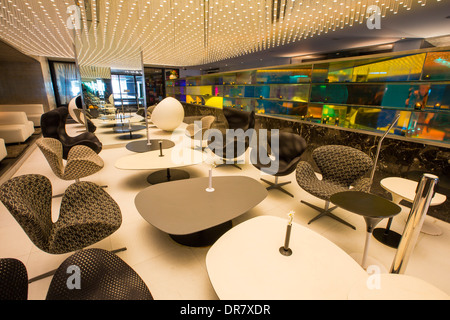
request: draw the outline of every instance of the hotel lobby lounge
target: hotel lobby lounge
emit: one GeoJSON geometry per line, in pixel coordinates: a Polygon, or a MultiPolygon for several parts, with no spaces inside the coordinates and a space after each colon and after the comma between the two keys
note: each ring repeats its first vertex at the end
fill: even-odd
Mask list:
{"type": "Polygon", "coordinates": [[[450,203],[450,34],[449,3],[445,1],[287,1],[162,1],[124,0],[40,1],[0,0],[0,271],[0,299],[57,300],[336,300],[447,300],[450,296],[450,203]],[[77,275],[90,286],[77,288],[77,275]]]}

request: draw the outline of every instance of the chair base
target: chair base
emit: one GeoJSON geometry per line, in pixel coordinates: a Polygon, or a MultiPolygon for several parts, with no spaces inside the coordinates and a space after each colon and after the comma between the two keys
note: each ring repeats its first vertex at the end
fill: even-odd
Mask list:
{"type": "MultiPolygon", "coordinates": [[[[30,284],[36,281],[41,280],[54,275],[56,273],[57,269],[53,269],[55,270],[52,270],[43,274],[37,276],[28,280],[28,284],[30,284]]],[[[124,247],[122,248],[121,248],[110,251],[112,253],[116,253],[121,252],[127,250],[127,249],[128,248],[124,247]]]]}
{"type": "Polygon", "coordinates": [[[234,163],[221,163],[223,164],[219,164],[215,167],[228,166],[234,166],[234,167],[239,169],[241,170],[243,169],[236,164],[234,163]]]}
{"type": "MultiPolygon", "coordinates": [[[[58,198],[63,196],[65,194],[63,193],[60,194],[54,195],[53,194],[52,198],[58,198]]],[[[107,188],[108,186],[106,185],[104,185],[99,187],[103,188],[107,188]]],[[[75,182],[77,182],[81,181],[79,180],[77,181],[75,182]]]]}
{"type": "Polygon", "coordinates": [[[278,183],[278,179],[277,175],[275,178],[275,182],[274,183],[261,178],[261,180],[270,185],[266,189],[268,190],[275,189],[279,190],[292,197],[294,197],[291,193],[282,188],[282,186],[292,183],[290,181],[281,183],[278,183]]]}
{"type": "Polygon", "coordinates": [[[320,212],[319,215],[318,215],[309,221],[308,224],[310,224],[316,220],[322,217],[327,216],[332,218],[339,222],[343,223],[343,224],[348,226],[356,231],[356,227],[355,227],[349,223],[342,219],[331,213],[337,206],[331,207],[333,208],[328,208],[329,204],[329,201],[326,202],[325,208],[321,208],[305,201],[301,200],[301,203],[303,203],[316,210],[320,212]]]}

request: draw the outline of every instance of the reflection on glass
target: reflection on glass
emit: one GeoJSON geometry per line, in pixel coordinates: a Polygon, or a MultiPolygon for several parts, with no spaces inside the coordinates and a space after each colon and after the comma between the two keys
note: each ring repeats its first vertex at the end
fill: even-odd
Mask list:
{"type": "Polygon", "coordinates": [[[409,108],[412,108],[416,110],[420,110],[424,108],[427,104],[427,100],[429,95],[431,86],[428,84],[422,84],[418,85],[415,85],[411,86],[409,95],[405,102],[405,106],[409,108]]]}
{"type": "Polygon", "coordinates": [[[431,52],[427,53],[426,59],[423,68],[422,80],[450,80],[450,51],[444,51],[442,52],[431,52]]]}
{"type": "Polygon", "coordinates": [[[389,56],[381,56],[351,60],[347,59],[302,66],[277,67],[259,70],[250,70],[207,75],[187,78],[186,85],[169,84],[166,90],[168,95],[175,95],[187,92],[186,102],[213,107],[224,106],[252,110],[260,114],[272,115],[324,124],[370,131],[385,131],[399,113],[400,117],[391,134],[448,142],[448,131],[438,125],[449,127],[450,101],[449,52],[434,52],[389,56]],[[421,77],[423,65],[425,76],[421,77]]]}
{"type": "Polygon", "coordinates": [[[450,140],[450,114],[446,113],[424,112],[413,112],[408,132],[408,136],[415,138],[432,140],[441,141],[450,140]]]}
{"type": "Polygon", "coordinates": [[[304,66],[300,67],[280,69],[276,68],[277,69],[257,70],[256,73],[256,83],[267,84],[279,84],[281,83],[286,84],[290,84],[310,82],[312,70],[312,66],[304,66]]]}

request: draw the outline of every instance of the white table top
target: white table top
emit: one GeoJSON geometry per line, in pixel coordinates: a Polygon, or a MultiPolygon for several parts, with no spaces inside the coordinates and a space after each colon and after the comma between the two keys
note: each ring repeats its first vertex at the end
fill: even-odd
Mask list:
{"type": "MultiPolygon", "coordinates": [[[[399,197],[409,202],[414,202],[415,195],[418,182],[411,180],[399,177],[391,177],[382,179],[380,183],[383,188],[389,192],[393,193],[394,198],[399,197]]],[[[443,204],[446,200],[446,196],[438,193],[435,194],[431,201],[430,205],[433,206],[443,204]]]]}
{"type": "Polygon", "coordinates": [[[292,223],[291,237],[289,246],[293,252],[291,256],[282,256],[278,249],[284,245],[287,223],[287,219],[270,216],[261,216],[246,221],[234,227],[217,240],[207,253],[206,261],[207,269],[211,282],[217,294],[220,299],[256,299],[260,300],[267,299],[275,300],[282,299],[347,299],[349,290],[354,284],[367,278],[367,274],[360,265],[345,252],[329,240],[315,232],[296,223],[292,223]]]}
{"type": "Polygon", "coordinates": [[[115,167],[119,169],[130,170],[146,170],[174,168],[193,165],[202,163],[207,157],[203,152],[189,148],[175,146],[175,147],[168,149],[163,149],[163,157],[160,157],[160,151],[158,150],[141,153],[132,154],[118,159],[115,164],[115,167]]]}
{"type": "Polygon", "coordinates": [[[418,278],[401,274],[379,274],[370,276],[371,278],[365,281],[361,281],[353,286],[350,291],[348,299],[352,300],[449,300],[450,296],[434,286],[418,278]]]}

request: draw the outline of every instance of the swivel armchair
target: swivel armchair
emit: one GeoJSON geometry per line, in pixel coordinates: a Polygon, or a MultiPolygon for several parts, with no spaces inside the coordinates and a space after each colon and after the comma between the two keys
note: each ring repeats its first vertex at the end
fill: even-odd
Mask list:
{"type": "Polygon", "coordinates": [[[0,258],[0,301],[9,300],[27,300],[28,294],[28,274],[25,266],[20,260],[12,258],[0,258]]]}
{"type": "MultiPolygon", "coordinates": [[[[217,166],[231,165],[241,170],[243,169],[236,165],[236,159],[243,155],[250,145],[251,139],[245,135],[245,141],[240,141],[236,136],[234,139],[227,141],[227,136],[224,132],[222,136],[223,142],[223,146],[212,148],[212,151],[223,160],[225,160],[225,162],[217,166]],[[241,146],[243,143],[243,149],[241,146]]],[[[223,113],[227,121],[228,129],[236,130],[241,129],[245,132],[250,129],[254,129],[255,125],[255,115],[254,111],[249,112],[227,107],[223,107],[223,113]]]]}
{"type": "Polygon", "coordinates": [[[292,182],[290,181],[278,183],[278,178],[281,176],[286,176],[294,172],[299,161],[307,146],[306,141],[299,134],[288,132],[278,132],[280,133],[274,137],[278,139],[278,150],[272,147],[272,141],[273,135],[269,133],[267,142],[272,154],[279,162],[274,166],[272,161],[269,163],[264,163],[260,159],[259,154],[269,154],[269,153],[265,145],[258,144],[258,149],[252,149],[251,154],[252,163],[254,167],[267,174],[275,176],[275,182],[273,183],[262,178],[260,179],[268,184],[267,190],[277,189],[292,197],[293,195],[281,187],[292,182]]]}
{"type": "Polygon", "coordinates": [[[195,121],[194,123],[188,125],[185,130],[185,134],[191,139],[191,146],[195,148],[196,147],[205,147],[207,146],[207,142],[208,138],[204,139],[204,133],[211,128],[216,119],[214,116],[205,116],[200,119],[201,124],[200,128],[195,121]],[[200,140],[197,139],[197,136],[199,136],[200,140]]]}
{"type": "Polygon", "coordinates": [[[51,281],[47,295],[45,300],[154,300],[146,284],[132,268],[115,254],[102,249],[87,249],[75,253],[66,259],[59,267],[56,271],[51,281]],[[82,285],[76,289],[69,289],[67,283],[68,279],[71,275],[66,272],[70,266],[76,266],[80,268],[80,273],[82,276],[82,285]]]}
{"type": "Polygon", "coordinates": [[[370,179],[364,176],[373,168],[373,161],[367,154],[355,148],[339,145],[320,146],[314,150],[312,154],[313,159],[322,174],[322,180],[318,179],[310,163],[303,161],[299,162],[296,169],[296,180],[300,187],[309,193],[325,201],[325,208],[321,208],[312,204],[302,200],[301,202],[319,211],[321,213],[308,222],[308,224],[324,216],[328,216],[354,229],[357,228],[330,212],[337,207],[329,208],[330,198],[333,194],[343,191],[348,191],[351,185],[354,191],[358,191],[369,192],[370,186],[370,179]]]}
{"type": "MultiPolygon", "coordinates": [[[[100,187],[93,183],[83,181],[72,184],[66,189],[61,202],[58,218],[56,222],[52,222],[52,186],[50,180],[44,176],[35,174],[29,174],[12,178],[0,186],[0,199],[7,209],[16,220],[33,243],[44,252],[51,254],[63,254],[82,249],[94,244],[115,232],[121,226],[122,218],[120,208],[111,196],[100,187]]],[[[52,272],[30,279],[29,283],[52,274],[52,272]]]]}
{"type": "Polygon", "coordinates": [[[51,138],[41,138],[36,141],[39,148],[42,152],[47,160],[52,170],[57,177],[64,180],[74,180],[79,183],[81,177],[82,178],[91,175],[101,170],[105,166],[102,158],[89,148],[83,145],[77,145],[70,149],[67,159],[67,161],[64,165],[62,154],[63,156],[63,149],[62,144],[58,140],[51,138]]]}
{"type": "Polygon", "coordinates": [[[102,149],[102,144],[94,134],[90,132],[86,132],[74,137],[68,135],[65,128],[68,111],[67,107],[61,107],[42,114],[41,120],[41,126],[43,137],[57,139],[63,144],[63,159],[67,160],[68,153],[71,148],[76,145],[84,145],[90,148],[98,154],[102,149]]]}
{"type": "Polygon", "coordinates": [[[82,104],[81,96],[80,95],[76,97],[75,97],[69,102],[68,106],[68,110],[71,117],[74,120],[80,124],[84,126],[86,126],[86,121],[88,125],[88,132],[92,132],[92,133],[96,131],[96,126],[90,120],[91,116],[87,110],[86,112],[86,116],[83,111],[82,104]]]}

